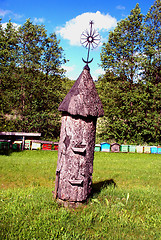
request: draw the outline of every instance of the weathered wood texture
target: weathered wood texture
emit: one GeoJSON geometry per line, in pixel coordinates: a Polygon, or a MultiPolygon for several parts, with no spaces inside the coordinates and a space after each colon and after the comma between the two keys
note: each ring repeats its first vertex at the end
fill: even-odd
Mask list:
{"type": "Polygon", "coordinates": [[[96,119],[79,118],[65,114],[63,114],[62,119],[59,147],[58,151],[58,155],[57,174],[59,175],[58,190],[57,197],[63,200],[74,201],[82,201],[86,200],[91,191],[92,176],[93,170],[93,164],[95,141],[96,123],[96,119]]]}
{"type": "Polygon", "coordinates": [[[72,115],[80,115],[85,117],[89,116],[93,116],[100,117],[104,115],[103,106],[96,90],[95,85],[88,69],[84,68],[84,69],[75,83],[60,105],[58,109],[60,111],[65,111],[71,114],[72,115]]]}
{"type": "Polygon", "coordinates": [[[85,67],[78,79],[64,99],[60,106],[59,105],[59,110],[63,112],[62,117],[61,129],[58,153],[58,158],[56,174],[55,197],[60,199],[64,201],[75,202],[81,202],[86,201],[91,192],[92,177],[93,169],[93,165],[95,142],[96,125],[97,117],[104,115],[103,107],[94,85],[93,81],[88,68],[85,67]]]}
{"type": "Polygon", "coordinates": [[[111,152],[119,152],[120,150],[120,145],[118,143],[114,143],[112,144],[111,145],[111,152]]]}

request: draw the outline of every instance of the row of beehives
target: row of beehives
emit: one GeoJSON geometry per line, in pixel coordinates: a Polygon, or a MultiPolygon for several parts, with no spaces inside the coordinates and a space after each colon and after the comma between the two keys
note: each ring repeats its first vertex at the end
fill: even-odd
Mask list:
{"type": "Polygon", "coordinates": [[[142,146],[138,145],[140,146],[130,145],[121,145],[117,143],[110,144],[108,143],[103,143],[99,144],[96,144],[95,147],[95,151],[110,152],[124,152],[128,153],[126,152],[136,153],[134,152],[139,153],[152,153],[161,154],[161,146],[142,146]]]}
{"type": "MultiPolygon", "coordinates": [[[[45,150],[58,150],[58,143],[56,142],[47,141],[37,140],[25,140],[25,147],[24,145],[25,150],[42,150],[40,149],[45,150]]],[[[11,142],[10,140],[4,140],[2,141],[1,139],[0,144],[0,150],[7,149],[5,150],[10,149],[17,151],[18,150],[23,150],[22,147],[22,140],[17,140],[12,143],[11,142]]]]}
{"type": "Polygon", "coordinates": [[[58,150],[58,143],[56,142],[49,141],[33,140],[25,140],[25,149],[28,150],[42,150],[40,149],[45,150],[58,150]]]}

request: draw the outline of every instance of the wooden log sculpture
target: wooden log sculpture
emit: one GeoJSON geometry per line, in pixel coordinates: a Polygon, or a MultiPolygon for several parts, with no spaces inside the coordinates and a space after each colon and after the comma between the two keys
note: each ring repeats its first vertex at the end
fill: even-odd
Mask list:
{"type": "Polygon", "coordinates": [[[60,138],[58,152],[58,159],[56,173],[55,193],[55,197],[63,201],[66,201],[72,203],[82,202],[86,201],[89,196],[91,192],[92,177],[93,169],[93,165],[95,142],[96,124],[97,118],[104,115],[103,107],[100,99],[96,90],[95,85],[91,76],[89,67],[86,65],[83,70],[79,77],[73,86],[60,105],[58,109],[60,111],[62,111],[62,117],[60,138]]]}

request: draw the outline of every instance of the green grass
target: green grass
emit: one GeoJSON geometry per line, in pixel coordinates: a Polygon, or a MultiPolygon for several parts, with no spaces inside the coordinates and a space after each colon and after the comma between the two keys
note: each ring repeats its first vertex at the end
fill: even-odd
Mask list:
{"type": "Polygon", "coordinates": [[[161,239],[161,161],[161,155],[149,154],[111,153],[96,152],[94,161],[93,184],[93,194],[88,203],[76,209],[67,209],[57,204],[51,195],[54,188],[55,173],[57,161],[57,152],[49,151],[23,151],[25,152],[13,153],[10,156],[0,155],[0,170],[1,200],[0,239],[70,239],[84,239],[114,239],[118,240],[125,239],[129,240],[134,239],[161,239]],[[113,184],[109,185],[112,181],[116,183],[116,187],[114,189],[113,184]]]}

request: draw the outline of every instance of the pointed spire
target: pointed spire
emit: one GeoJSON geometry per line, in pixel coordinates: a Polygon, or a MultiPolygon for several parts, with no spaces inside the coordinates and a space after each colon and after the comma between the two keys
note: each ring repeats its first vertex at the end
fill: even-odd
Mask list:
{"type": "Polygon", "coordinates": [[[95,85],[92,78],[90,74],[90,70],[88,65],[86,65],[83,70],[79,77],[64,99],[57,110],[67,112],[72,115],[78,115],[82,116],[87,117],[87,116],[100,117],[104,115],[103,106],[96,90],[95,85]]]}

